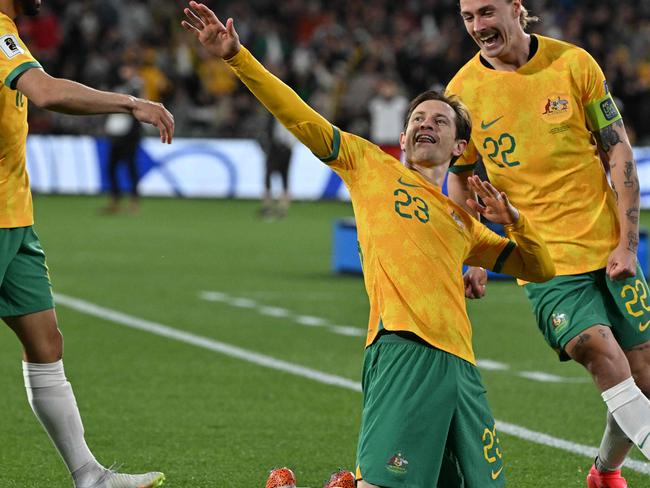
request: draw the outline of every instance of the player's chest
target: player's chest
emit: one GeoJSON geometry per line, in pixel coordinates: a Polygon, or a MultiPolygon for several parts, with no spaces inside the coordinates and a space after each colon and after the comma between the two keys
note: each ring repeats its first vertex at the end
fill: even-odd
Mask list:
{"type": "Polygon", "coordinates": [[[408,174],[394,173],[375,180],[374,184],[367,187],[362,212],[374,235],[397,243],[407,241],[412,242],[424,249],[437,248],[441,245],[462,249],[468,238],[468,230],[459,210],[437,189],[408,174]]]}
{"type": "Polygon", "coordinates": [[[501,173],[520,170],[524,167],[528,170],[544,169],[550,160],[559,162],[556,158],[558,152],[565,152],[568,141],[587,137],[584,113],[579,96],[572,84],[571,75],[562,73],[552,80],[541,76],[522,76],[504,86],[487,85],[480,88],[481,96],[474,96],[469,104],[473,120],[473,132],[472,139],[486,166],[492,172],[501,173]]]}

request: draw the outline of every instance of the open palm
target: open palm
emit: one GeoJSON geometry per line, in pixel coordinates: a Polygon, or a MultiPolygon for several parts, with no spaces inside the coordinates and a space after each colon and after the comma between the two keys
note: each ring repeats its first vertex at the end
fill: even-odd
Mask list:
{"type": "Polygon", "coordinates": [[[483,205],[472,199],[467,201],[468,206],[489,220],[495,223],[506,225],[515,223],[519,217],[519,212],[510,203],[505,193],[499,191],[486,181],[482,181],[478,176],[470,176],[468,180],[469,187],[482,199],[483,205]]]}
{"type": "Polygon", "coordinates": [[[241,46],[238,35],[234,28],[234,24],[233,19],[229,18],[225,25],[220,21],[213,11],[203,4],[191,0],[188,7],[183,10],[187,18],[180,23],[187,31],[192,33],[207,50],[212,55],[226,59],[230,58],[239,52],[241,46]]]}

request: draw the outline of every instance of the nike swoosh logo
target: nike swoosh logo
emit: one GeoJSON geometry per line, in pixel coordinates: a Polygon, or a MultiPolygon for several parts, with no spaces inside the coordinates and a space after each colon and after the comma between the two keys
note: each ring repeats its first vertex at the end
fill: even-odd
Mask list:
{"type": "Polygon", "coordinates": [[[496,480],[499,476],[501,473],[503,469],[503,465],[500,469],[495,472],[496,471],[492,471],[491,474],[492,480],[496,480]]]}
{"type": "Polygon", "coordinates": [[[503,116],[501,116],[496,119],[490,122],[486,123],[482,121],[481,122],[481,129],[485,130],[489,128],[503,118],[503,116]]]}
{"type": "Polygon", "coordinates": [[[648,321],[644,323],[640,323],[639,326],[639,330],[640,332],[644,332],[650,325],[650,320],[648,320],[648,321]]]}
{"type": "Polygon", "coordinates": [[[646,441],[647,441],[648,437],[650,437],[650,433],[649,432],[639,444],[638,443],[638,448],[641,449],[643,448],[646,441]]]}
{"type": "Polygon", "coordinates": [[[401,176],[397,181],[402,185],[409,187],[418,188],[423,188],[419,185],[412,184],[402,181],[402,177],[401,176]]]}

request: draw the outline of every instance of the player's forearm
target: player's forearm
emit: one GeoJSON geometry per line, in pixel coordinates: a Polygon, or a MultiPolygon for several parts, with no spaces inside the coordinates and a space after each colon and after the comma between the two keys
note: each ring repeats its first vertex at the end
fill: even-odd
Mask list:
{"type": "Polygon", "coordinates": [[[246,48],[242,47],[236,55],[226,60],[235,73],[254,95],[285,127],[314,153],[318,156],[325,156],[331,153],[333,140],[333,130],[331,124],[302,100],[291,88],[269,72],[254,58],[246,48]]]}
{"type": "Polygon", "coordinates": [[[639,185],[636,167],[631,146],[622,119],[616,121],[599,130],[596,134],[599,147],[606,155],[609,162],[612,187],[616,195],[620,226],[620,240],[619,245],[624,245],[630,252],[636,252],[638,245],[639,192],[639,185]]]}
{"type": "Polygon", "coordinates": [[[626,246],[629,251],[636,253],[639,239],[639,216],[640,192],[636,166],[630,144],[621,144],[611,149],[609,157],[612,186],[616,194],[620,225],[620,243],[626,246]]]}
{"type": "Polygon", "coordinates": [[[530,282],[541,282],[549,280],[555,276],[555,267],[545,243],[541,237],[533,228],[524,216],[521,213],[518,220],[515,224],[505,226],[508,237],[517,245],[506,259],[502,268],[502,272],[530,282]]]}
{"type": "Polygon", "coordinates": [[[41,89],[31,94],[27,94],[28,98],[39,107],[63,113],[77,115],[84,115],[114,113],[130,113],[135,106],[136,100],[133,96],[96,90],[76,82],[64,79],[50,78],[47,84],[43,85],[41,89]]]}

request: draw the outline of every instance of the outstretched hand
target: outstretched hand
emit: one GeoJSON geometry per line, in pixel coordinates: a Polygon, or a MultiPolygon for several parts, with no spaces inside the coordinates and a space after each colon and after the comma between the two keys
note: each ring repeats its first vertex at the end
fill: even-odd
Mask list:
{"type": "Polygon", "coordinates": [[[467,179],[470,188],[481,198],[483,205],[479,204],[476,200],[468,199],[466,202],[468,206],[492,222],[504,225],[508,225],[516,223],[519,218],[519,213],[517,209],[511,205],[506,194],[499,191],[487,181],[483,181],[477,176],[472,176],[467,179]]]}
{"type": "Polygon", "coordinates": [[[232,18],[228,18],[225,25],[220,21],[213,11],[203,4],[193,1],[189,1],[189,7],[183,10],[187,18],[180,23],[186,30],[194,35],[210,54],[224,59],[228,59],[238,53],[241,47],[238,35],[234,27],[234,22],[232,18]]]}
{"type": "Polygon", "coordinates": [[[138,98],[135,98],[132,114],[138,121],[150,124],[154,126],[159,130],[162,143],[171,144],[174,131],[174,117],[162,104],[138,98]]]}

